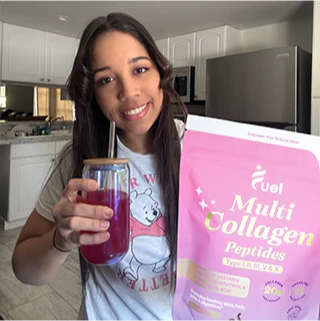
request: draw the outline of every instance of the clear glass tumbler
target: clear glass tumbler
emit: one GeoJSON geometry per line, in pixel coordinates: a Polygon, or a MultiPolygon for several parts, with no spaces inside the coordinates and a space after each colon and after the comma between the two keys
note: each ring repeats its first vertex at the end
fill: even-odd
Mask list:
{"type": "MultiPolygon", "coordinates": [[[[83,178],[89,178],[98,182],[99,186],[97,190],[92,192],[83,192],[83,202],[88,204],[108,206],[113,209],[114,213],[113,217],[109,220],[110,224],[109,230],[110,236],[109,240],[101,244],[95,245],[81,245],[81,251],[83,256],[89,263],[99,265],[108,265],[115,264],[121,260],[128,250],[130,234],[130,173],[128,163],[129,159],[90,159],[84,160],[83,178]]],[[[95,233],[86,231],[86,233],[95,233]]]]}

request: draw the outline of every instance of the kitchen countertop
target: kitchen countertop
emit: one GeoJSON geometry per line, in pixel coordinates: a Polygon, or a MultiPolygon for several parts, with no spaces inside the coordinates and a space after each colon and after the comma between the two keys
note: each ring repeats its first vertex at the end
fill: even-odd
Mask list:
{"type": "Polygon", "coordinates": [[[72,138],[72,133],[68,134],[60,135],[47,135],[35,136],[15,137],[10,137],[0,136],[0,145],[18,144],[33,143],[38,143],[56,141],[67,140],[71,140],[72,138]]]}

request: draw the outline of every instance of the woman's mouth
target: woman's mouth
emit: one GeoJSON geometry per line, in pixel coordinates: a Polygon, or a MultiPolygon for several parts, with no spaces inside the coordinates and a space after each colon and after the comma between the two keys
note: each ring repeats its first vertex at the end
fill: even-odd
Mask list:
{"type": "Polygon", "coordinates": [[[147,113],[149,106],[150,103],[149,102],[145,104],[138,107],[134,109],[129,110],[121,113],[123,117],[129,120],[135,120],[145,116],[146,112],[147,113]]]}

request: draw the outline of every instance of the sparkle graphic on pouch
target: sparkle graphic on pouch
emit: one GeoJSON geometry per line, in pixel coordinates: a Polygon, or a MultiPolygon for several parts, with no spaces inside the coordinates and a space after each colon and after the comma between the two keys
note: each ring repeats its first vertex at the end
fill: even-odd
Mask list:
{"type": "Polygon", "coordinates": [[[213,201],[212,199],[211,204],[214,205],[215,203],[214,199],[213,201]]]}
{"type": "Polygon", "coordinates": [[[199,203],[200,206],[201,204],[202,210],[205,210],[203,209],[209,206],[205,203],[204,199],[203,198],[202,202],[199,203]]]}
{"type": "Polygon", "coordinates": [[[204,192],[200,189],[200,188],[199,186],[197,190],[196,188],[196,190],[198,194],[199,195],[204,192]]]}

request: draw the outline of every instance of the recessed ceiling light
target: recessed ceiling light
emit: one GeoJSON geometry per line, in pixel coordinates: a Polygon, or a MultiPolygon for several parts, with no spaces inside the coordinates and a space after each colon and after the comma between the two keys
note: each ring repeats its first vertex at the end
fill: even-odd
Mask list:
{"type": "Polygon", "coordinates": [[[70,20],[70,17],[62,15],[59,15],[58,17],[57,15],[57,19],[61,21],[65,22],[70,20]]]}

